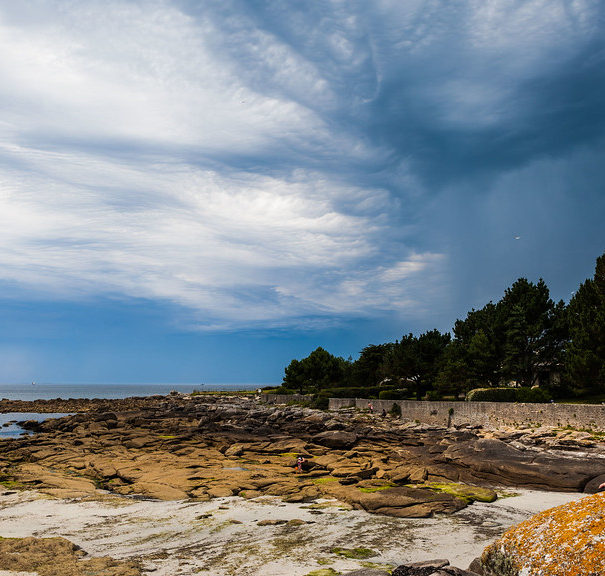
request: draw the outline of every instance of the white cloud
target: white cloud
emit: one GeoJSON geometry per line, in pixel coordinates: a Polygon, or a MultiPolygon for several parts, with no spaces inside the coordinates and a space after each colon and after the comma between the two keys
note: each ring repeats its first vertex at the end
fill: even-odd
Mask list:
{"type": "MultiPolygon", "coordinates": [[[[190,322],[216,328],[252,325],[286,325],[304,318],[371,314],[374,310],[400,310],[410,304],[410,279],[435,265],[434,255],[413,253],[389,233],[400,204],[380,186],[349,184],[322,164],[351,166],[385,154],[349,132],[326,123],[325,114],[339,103],[327,66],[306,57],[274,33],[255,29],[245,17],[235,13],[227,24],[210,11],[195,18],[179,10],[177,4],[159,0],[146,3],[92,0],[81,4],[57,0],[28,5],[0,4],[0,98],[4,111],[0,127],[0,279],[45,298],[94,298],[100,294],[153,299],[179,304],[193,313],[190,322]],[[247,156],[271,164],[274,156],[283,156],[292,167],[267,170],[239,167],[230,159],[247,156]]],[[[367,54],[355,44],[363,34],[363,23],[350,16],[337,27],[336,16],[323,22],[314,40],[349,73],[364,65],[367,54]]],[[[343,5],[336,14],[347,14],[343,5]]]]}
{"type": "Polygon", "coordinates": [[[365,315],[372,311],[399,308],[407,277],[421,271],[435,259],[432,255],[411,255],[409,262],[395,262],[390,270],[379,251],[388,220],[389,199],[385,192],[345,186],[313,173],[299,171],[286,180],[249,173],[222,174],[176,164],[132,165],[86,155],[4,147],[4,156],[10,155],[14,164],[25,163],[27,168],[4,170],[0,204],[0,277],[44,294],[67,298],[114,294],[174,302],[193,310],[195,318],[223,327],[253,323],[282,324],[305,315],[365,315]],[[337,200],[342,195],[376,199],[369,213],[347,213],[339,208],[337,200]]]}
{"type": "MultiPolygon", "coordinates": [[[[18,26],[0,18],[0,81],[5,108],[4,121],[26,138],[70,139],[80,141],[109,141],[114,143],[179,146],[193,146],[199,151],[245,153],[271,145],[276,137],[288,141],[288,136],[301,133],[319,135],[326,131],[321,121],[308,109],[294,102],[258,92],[242,82],[234,72],[234,65],[224,58],[212,41],[220,32],[212,22],[194,21],[169,4],[161,2],[140,4],[112,1],[79,3],[50,2],[60,11],[62,19],[51,13],[47,25],[18,26]]],[[[262,52],[283,64],[289,61],[287,75],[295,78],[304,67],[276,45],[263,45],[262,52]]],[[[320,84],[321,78],[313,79],[308,71],[300,82],[320,84]]]]}

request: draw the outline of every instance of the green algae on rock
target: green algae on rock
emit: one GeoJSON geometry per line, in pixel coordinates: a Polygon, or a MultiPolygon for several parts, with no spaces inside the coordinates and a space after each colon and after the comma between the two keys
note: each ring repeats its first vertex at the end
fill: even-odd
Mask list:
{"type": "Polygon", "coordinates": [[[497,493],[492,489],[484,487],[473,486],[461,483],[445,482],[446,483],[428,482],[427,483],[414,485],[415,488],[425,488],[437,492],[446,493],[463,499],[469,502],[477,501],[490,503],[495,501],[498,497],[497,493]]]}
{"type": "Polygon", "coordinates": [[[365,559],[376,556],[379,554],[371,549],[361,547],[353,548],[347,548],[337,547],[332,549],[332,553],[337,554],[344,557],[352,559],[365,559]]]}

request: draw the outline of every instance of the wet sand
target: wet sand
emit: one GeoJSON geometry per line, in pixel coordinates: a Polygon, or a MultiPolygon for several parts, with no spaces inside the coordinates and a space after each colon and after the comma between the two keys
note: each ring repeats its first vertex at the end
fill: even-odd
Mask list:
{"type": "MultiPolygon", "coordinates": [[[[374,515],[361,511],[344,509],[337,502],[321,501],[314,504],[288,504],[269,497],[247,500],[237,497],[215,499],[209,502],[141,500],[107,494],[99,499],[67,500],[52,498],[30,491],[0,494],[0,537],[41,537],[62,536],[80,546],[91,555],[141,560],[146,574],[157,576],[199,575],[204,576],[287,576],[303,576],[314,570],[330,567],[342,573],[364,567],[396,566],[405,562],[447,557],[453,565],[464,568],[511,525],[519,523],[539,511],[580,498],[582,494],[515,490],[516,496],[506,497],[490,504],[475,503],[456,514],[427,519],[403,519],[374,515]],[[333,552],[336,547],[345,548],[363,547],[374,551],[376,555],[363,560],[344,557],[333,552]],[[284,522],[258,526],[262,520],[284,522]]],[[[27,575],[0,571],[0,576],[27,575]]]]}

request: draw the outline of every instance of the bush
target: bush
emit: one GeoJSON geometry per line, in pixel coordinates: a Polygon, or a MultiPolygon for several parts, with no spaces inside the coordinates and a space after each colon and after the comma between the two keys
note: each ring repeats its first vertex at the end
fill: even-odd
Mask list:
{"type": "Polygon", "coordinates": [[[393,404],[390,409],[389,412],[393,417],[397,418],[401,417],[402,413],[400,404],[393,403],[393,404]]]}
{"type": "Polygon", "coordinates": [[[329,406],[329,397],[325,396],[315,395],[309,405],[310,408],[323,410],[327,410],[329,406]]]}
{"type": "Polygon", "coordinates": [[[380,391],[380,387],[376,386],[374,387],[339,387],[322,389],[317,395],[320,396],[330,398],[330,397],[337,398],[377,398],[380,391]]]}
{"type": "Polygon", "coordinates": [[[536,388],[524,387],[517,389],[517,401],[525,403],[541,403],[550,402],[552,398],[551,394],[547,391],[541,388],[536,387],[536,388]]]}
{"type": "Polygon", "coordinates": [[[280,387],[272,388],[264,388],[263,391],[265,393],[275,394],[282,395],[290,395],[295,394],[298,392],[297,391],[290,389],[286,388],[283,386],[278,386],[280,387]]]}
{"type": "Polygon", "coordinates": [[[527,387],[517,388],[510,388],[484,388],[474,389],[469,392],[466,397],[466,401],[501,402],[511,402],[538,403],[549,402],[551,398],[550,394],[542,388],[531,388],[527,387]]]}
{"type": "Polygon", "coordinates": [[[465,400],[469,401],[500,402],[516,402],[516,389],[512,388],[479,388],[471,390],[467,395],[465,400]]]}
{"type": "Polygon", "coordinates": [[[398,390],[392,389],[390,390],[383,390],[379,392],[378,397],[379,399],[390,400],[403,400],[407,398],[408,394],[408,390],[398,390]]]}

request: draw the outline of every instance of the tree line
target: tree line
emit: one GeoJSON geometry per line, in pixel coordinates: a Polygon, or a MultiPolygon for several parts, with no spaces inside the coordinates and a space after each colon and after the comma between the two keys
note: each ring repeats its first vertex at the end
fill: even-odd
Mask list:
{"type": "Polygon", "coordinates": [[[329,390],[331,395],[339,395],[378,396],[388,398],[417,398],[460,397],[472,389],[508,386],[534,387],[547,392],[552,397],[599,395],[605,393],[605,253],[597,259],[594,277],[582,283],[567,305],[562,300],[556,303],[552,300],[546,284],[541,278],[536,284],[521,277],[505,290],[503,297],[495,303],[491,301],[479,310],[472,309],[464,319],[456,320],[451,333],[442,333],[435,329],[418,335],[406,334],[394,342],[365,346],[356,361],[335,356],[320,347],[301,360],[294,359],[286,368],[280,391],[319,394],[329,390]]]}

